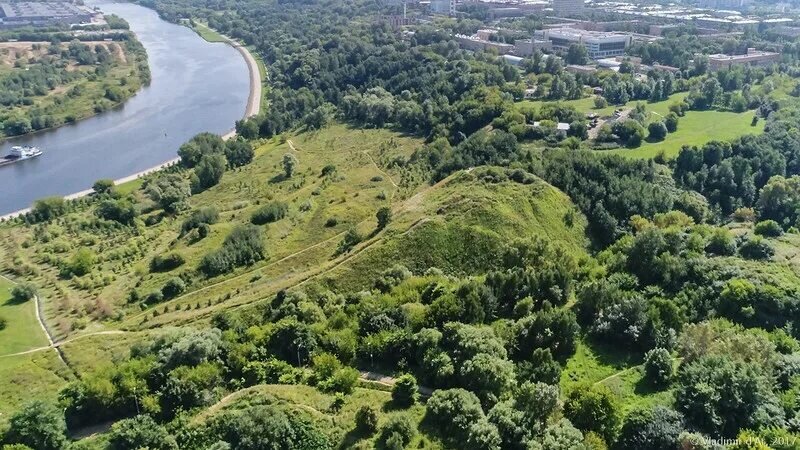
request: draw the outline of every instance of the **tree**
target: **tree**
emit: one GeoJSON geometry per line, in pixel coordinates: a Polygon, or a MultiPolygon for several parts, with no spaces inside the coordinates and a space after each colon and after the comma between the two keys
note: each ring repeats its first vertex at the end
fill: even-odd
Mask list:
{"type": "Polygon", "coordinates": [[[225,169],[226,161],[224,156],[220,154],[206,154],[201,157],[194,170],[196,181],[192,187],[192,192],[200,192],[213,186],[219,183],[224,173],[225,169]]]}
{"type": "Polygon", "coordinates": [[[377,430],[378,422],[378,415],[376,410],[373,406],[367,405],[362,405],[356,413],[355,418],[356,429],[361,432],[370,435],[374,434],[377,430]]]}
{"type": "Polygon", "coordinates": [[[22,283],[14,286],[11,291],[12,300],[16,303],[22,303],[27,301],[33,298],[37,293],[35,286],[29,283],[22,283]]]}
{"type": "Polygon", "coordinates": [[[36,221],[49,221],[66,213],[67,209],[66,201],[61,197],[55,196],[53,197],[48,197],[35,201],[31,211],[36,221]]]}
{"type": "Polygon", "coordinates": [[[225,149],[225,154],[229,167],[233,168],[243,166],[249,164],[254,159],[254,150],[250,142],[242,139],[231,139],[226,142],[225,149]]]}
{"type": "Polygon", "coordinates": [[[408,407],[416,403],[418,394],[418,387],[416,379],[412,374],[404,374],[397,378],[393,387],[391,395],[393,403],[401,407],[408,407]]]}
{"type": "Polygon", "coordinates": [[[581,44],[571,44],[568,50],[565,58],[565,62],[569,64],[584,65],[588,60],[588,53],[585,46],[581,44]]]}
{"type": "Polygon", "coordinates": [[[783,412],[772,389],[772,381],[764,369],[755,364],[736,360],[724,355],[703,356],[681,367],[677,378],[676,405],[689,424],[701,431],[715,436],[734,437],[741,429],[748,428],[757,429],[764,426],[780,426],[783,421],[783,412]]]}
{"type": "Polygon", "coordinates": [[[139,415],[133,418],[125,419],[113,424],[110,434],[109,441],[110,450],[122,450],[146,448],[153,450],[171,450],[179,448],[174,437],[162,426],[157,424],[149,415],[139,415]]]}
{"type": "Polygon", "coordinates": [[[664,123],[668,132],[673,133],[677,131],[679,119],[678,115],[674,112],[670,112],[664,119],[664,123]]]}
{"type": "Polygon", "coordinates": [[[67,266],[67,271],[72,274],[78,276],[82,276],[89,273],[94,265],[96,256],[88,247],[82,247],[77,250],[70,260],[67,266]]]}
{"type": "Polygon", "coordinates": [[[185,208],[185,201],[191,194],[191,190],[190,183],[182,175],[174,173],[160,175],[153,179],[146,182],[145,191],[148,196],[168,213],[175,213],[185,208]]]}
{"type": "Polygon", "coordinates": [[[679,447],[679,437],[684,428],[682,415],[673,410],[660,405],[650,408],[636,408],[625,417],[616,445],[619,450],[674,450],[679,447]]]}
{"type": "Polygon", "coordinates": [[[603,97],[598,95],[599,96],[595,96],[593,101],[595,109],[602,109],[607,108],[608,104],[607,100],[603,97]]]}
{"type": "Polygon", "coordinates": [[[109,179],[100,179],[93,184],[92,188],[96,193],[101,194],[105,194],[111,192],[115,184],[113,180],[109,179]]]}
{"type": "Polygon", "coordinates": [[[283,157],[282,161],[284,172],[286,178],[291,178],[295,172],[296,168],[299,163],[297,159],[294,155],[290,153],[286,153],[283,157]]]}
{"type": "Polygon", "coordinates": [[[173,277],[163,286],[161,291],[164,298],[169,299],[176,297],[185,291],[186,285],[182,278],[178,277],[173,277]]]}
{"type": "Polygon", "coordinates": [[[705,248],[705,251],[713,255],[724,256],[730,256],[736,253],[736,244],[735,239],[730,231],[724,228],[716,228],[712,233],[705,248]]]}
{"type": "Polygon", "coordinates": [[[391,208],[385,206],[378,209],[376,216],[378,224],[377,226],[378,230],[384,229],[390,222],[392,217],[392,213],[391,208]]]}
{"type": "Polygon", "coordinates": [[[283,449],[288,450],[327,450],[332,446],[324,432],[303,414],[292,411],[288,412],[277,406],[269,405],[267,406],[254,406],[225,413],[211,423],[210,428],[213,434],[230,444],[231,448],[241,450],[283,449]]]}
{"type": "Polygon", "coordinates": [[[757,260],[766,260],[770,258],[774,255],[774,250],[770,244],[766,240],[759,236],[754,236],[740,245],[739,249],[739,253],[743,258],[757,260]]]}
{"type": "Polygon", "coordinates": [[[645,355],[644,369],[646,378],[652,383],[656,385],[667,385],[671,379],[673,372],[673,368],[672,359],[669,351],[663,348],[656,348],[647,352],[645,355]]]}
{"type": "Polygon", "coordinates": [[[783,230],[781,226],[774,220],[769,219],[756,223],[754,229],[754,233],[761,236],[768,237],[778,237],[783,234],[783,230]]]}
{"type": "Polygon", "coordinates": [[[203,156],[213,154],[224,154],[225,143],[220,136],[208,132],[204,132],[195,136],[179,148],[178,153],[181,159],[181,164],[187,168],[191,168],[198,164],[203,156]]]}
{"type": "Polygon", "coordinates": [[[404,415],[393,415],[386,424],[382,428],[377,441],[383,444],[384,448],[391,449],[403,449],[413,438],[416,434],[416,429],[410,418],[404,415]]]}
{"type": "Polygon", "coordinates": [[[653,141],[661,141],[665,139],[668,133],[668,130],[664,122],[660,121],[656,122],[651,122],[648,126],[649,139],[653,141]]]}
{"type": "Polygon", "coordinates": [[[599,434],[608,442],[612,442],[620,422],[618,401],[605,385],[589,384],[576,387],[568,393],[564,406],[564,416],[581,431],[593,431],[599,434]]]}
{"type": "Polygon", "coordinates": [[[517,322],[514,328],[516,345],[514,355],[516,360],[528,359],[535,349],[542,348],[549,349],[553,357],[559,360],[565,359],[573,354],[575,350],[579,329],[574,313],[566,309],[560,308],[551,308],[528,316],[517,322]]]}
{"type": "Polygon", "coordinates": [[[102,201],[98,206],[95,212],[98,217],[107,220],[115,221],[122,224],[129,225],[133,225],[139,213],[135,205],[130,200],[124,199],[114,200],[108,199],[102,201]]]}
{"type": "Polygon", "coordinates": [[[37,400],[27,404],[10,418],[8,428],[3,439],[4,443],[15,444],[23,444],[37,450],[61,450],[66,448],[68,443],[66,435],[67,429],[65,420],[62,411],[54,405],[40,400],[37,400]]]}

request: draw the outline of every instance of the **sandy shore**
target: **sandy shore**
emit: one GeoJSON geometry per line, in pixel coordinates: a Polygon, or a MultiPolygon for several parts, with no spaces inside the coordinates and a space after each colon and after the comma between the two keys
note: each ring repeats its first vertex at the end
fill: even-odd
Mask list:
{"type": "MultiPolygon", "coordinates": [[[[262,92],[262,82],[259,68],[255,59],[246,47],[230,38],[222,35],[227,40],[227,44],[235,48],[244,58],[248,68],[250,83],[250,91],[247,104],[242,118],[248,118],[258,114],[261,108],[262,92]]],[[[180,158],[175,158],[158,165],[113,181],[117,185],[132,181],[144,176],[163,169],[179,162],[180,158]]],[[[0,216],[0,222],[11,219],[30,212],[32,208],[27,208],[0,216]]],[[[90,195],[95,192],[91,188],[64,196],[65,199],[72,200],[90,195]]],[[[236,137],[235,128],[220,136],[225,140],[236,137]]]]}

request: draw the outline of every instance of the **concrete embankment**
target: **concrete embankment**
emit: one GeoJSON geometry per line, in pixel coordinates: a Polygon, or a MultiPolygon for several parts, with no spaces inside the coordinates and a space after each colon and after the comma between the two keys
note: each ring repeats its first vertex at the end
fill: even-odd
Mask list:
{"type": "MultiPolygon", "coordinates": [[[[250,81],[250,91],[247,104],[242,118],[248,118],[258,114],[261,108],[262,92],[262,82],[259,68],[256,60],[246,47],[226,36],[222,36],[227,40],[227,44],[235,48],[242,56],[247,64],[250,81]]],[[[117,185],[132,181],[175,164],[179,162],[180,158],[175,158],[158,165],[113,181],[117,185]]],[[[4,215],[0,215],[0,222],[11,219],[30,212],[32,208],[27,208],[16,211],[4,215]]],[[[82,191],[64,196],[65,199],[72,200],[84,197],[94,193],[93,189],[87,189],[82,191]]],[[[231,130],[221,136],[225,141],[237,135],[235,130],[231,130]]]]}

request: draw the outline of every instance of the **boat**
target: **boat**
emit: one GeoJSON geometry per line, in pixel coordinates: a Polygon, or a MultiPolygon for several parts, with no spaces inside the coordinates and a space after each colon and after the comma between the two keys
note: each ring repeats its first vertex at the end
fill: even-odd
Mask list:
{"type": "Polygon", "coordinates": [[[0,159],[0,167],[33,158],[38,157],[44,153],[37,147],[27,146],[13,146],[9,154],[0,159]]]}

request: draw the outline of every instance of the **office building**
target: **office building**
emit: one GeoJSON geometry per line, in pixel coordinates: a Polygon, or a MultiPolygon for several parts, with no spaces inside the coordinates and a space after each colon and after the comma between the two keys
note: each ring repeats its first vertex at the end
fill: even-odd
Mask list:
{"type": "Polygon", "coordinates": [[[555,51],[559,51],[566,52],[572,44],[576,44],[583,45],[586,49],[589,57],[593,59],[597,59],[623,55],[626,48],[632,43],[632,38],[631,34],[623,33],[616,33],[589,31],[570,28],[542,30],[536,32],[542,40],[549,41],[555,51]]]}
{"type": "Polygon", "coordinates": [[[583,13],[584,9],[584,0],[552,0],[552,7],[555,14],[560,16],[579,15],[583,13]]]}
{"type": "Polygon", "coordinates": [[[714,71],[731,68],[732,66],[739,65],[767,66],[780,61],[780,54],[774,52],[760,51],[753,48],[748,48],[747,53],[742,55],[736,55],[714,54],[708,56],[710,70],[714,71]]]}

